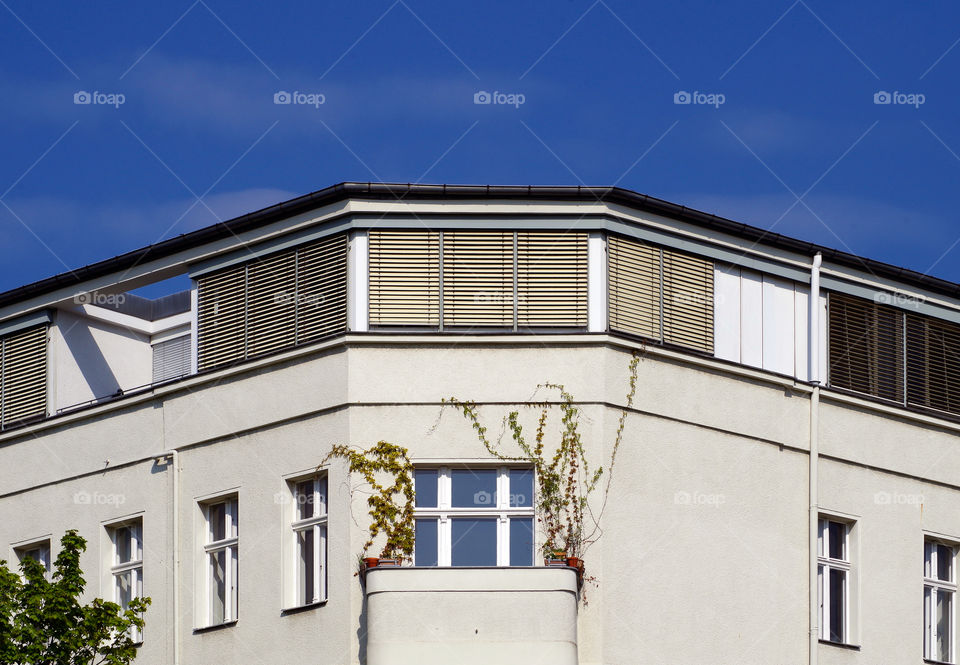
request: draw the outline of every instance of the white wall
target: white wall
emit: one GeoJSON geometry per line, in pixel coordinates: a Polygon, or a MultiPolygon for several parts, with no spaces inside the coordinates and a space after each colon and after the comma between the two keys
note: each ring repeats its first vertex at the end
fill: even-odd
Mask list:
{"type": "MultiPolygon", "coordinates": [[[[736,267],[716,265],[715,274],[715,355],[719,358],[791,376],[805,381],[809,378],[808,349],[809,285],[802,284],[736,267]]],[[[821,349],[825,351],[826,297],[821,293],[820,338],[821,349]]],[[[821,377],[826,375],[826,353],[820,352],[821,377]]]]}

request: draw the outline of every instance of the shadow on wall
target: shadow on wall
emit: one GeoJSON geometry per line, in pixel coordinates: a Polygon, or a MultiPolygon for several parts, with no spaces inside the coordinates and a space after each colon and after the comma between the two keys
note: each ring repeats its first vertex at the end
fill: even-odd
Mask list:
{"type": "Polygon", "coordinates": [[[366,664],[367,646],[367,596],[365,586],[361,585],[362,598],[361,611],[359,618],[359,625],[357,630],[358,642],[358,661],[362,664],[366,664]]]}
{"type": "Polygon", "coordinates": [[[97,325],[95,322],[76,319],[72,325],[62,330],[62,336],[67,347],[92,394],[95,400],[115,395],[121,387],[117,378],[97,342],[92,335],[91,329],[97,329],[109,334],[140,341],[141,337],[132,332],[118,330],[97,325]]]}

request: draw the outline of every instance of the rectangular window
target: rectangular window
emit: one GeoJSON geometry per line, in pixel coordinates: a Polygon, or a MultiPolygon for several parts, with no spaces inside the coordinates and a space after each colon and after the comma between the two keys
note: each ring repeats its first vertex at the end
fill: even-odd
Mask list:
{"type": "Polygon", "coordinates": [[[818,549],[819,626],[819,638],[826,641],[846,644],[850,642],[849,617],[850,613],[851,569],[849,537],[850,524],[829,519],[820,519],[819,524],[818,549]]]}
{"type": "Polygon", "coordinates": [[[51,568],[51,549],[49,540],[44,540],[13,548],[17,558],[18,562],[22,562],[26,559],[31,559],[40,563],[49,579],[51,568]]]}
{"type": "Polygon", "coordinates": [[[914,314],[906,314],[906,345],[907,403],[956,414],[960,412],[960,325],[914,314]]]}
{"type": "Polygon", "coordinates": [[[533,471],[528,468],[498,467],[423,467],[415,470],[416,507],[415,512],[416,546],[413,563],[419,566],[533,566],[534,538],[534,496],[533,471]]]}
{"type": "Polygon", "coordinates": [[[47,348],[48,326],[42,325],[14,333],[0,339],[0,429],[41,418],[46,415],[47,401],[47,348]]]}
{"type": "Polygon", "coordinates": [[[327,476],[314,476],[287,482],[292,499],[292,507],[289,517],[290,554],[291,558],[287,603],[289,607],[301,607],[321,602],[326,599],[327,511],[327,476]]]}
{"type": "MultiPolygon", "coordinates": [[[[113,602],[117,603],[123,610],[127,610],[134,599],[143,597],[143,554],[142,521],[137,521],[114,526],[108,528],[112,545],[111,570],[113,581],[113,602]]],[[[141,632],[133,627],[130,635],[133,642],[142,642],[141,632]]]]}
{"type": "Polygon", "coordinates": [[[608,238],[609,317],[611,330],[632,334],[711,353],[714,347],[714,264],[707,260],[671,250],[650,246],[639,240],[611,235],[608,238]]]}
{"type": "Polygon", "coordinates": [[[420,231],[387,231],[371,230],[369,234],[369,321],[372,326],[417,326],[434,327],[440,324],[440,234],[436,232],[420,231]]]}
{"type": "Polygon", "coordinates": [[[829,382],[831,386],[843,388],[883,398],[902,402],[904,386],[904,346],[903,313],[891,307],[887,307],[862,299],[831,292],[828,301],[828,336],[829,382]]]}
{"type": "Polygon", "coordinates": [[[587,233],[550,232],[517,232],[517,326],[524,328],[582,327],[587,326],[587,233]]]}
{"type": "Polygon", "coordinates": [[[206,587],[207,599],[206,626],[212,626],[231,622],[237,620],[238,602],[238,502],[236,497],[202,505],[205,521],[206,542],[204,546],[206,587]]]}
{"type": "Polygon", "coordinates": [[[510,232],[449,232],[443,234],[443,314],[444,326],[491,327],[512,328],[514,319],[514,234],[510,232]]]}
{"type": "Polygon", "coordinates": [[[346,265],[347,243],[346,234],[337,234],[295,249],[260,258],[198,277],[198,366],[200,370],[267,354],[302,344],[346,329],[346,265]]]}
{"type": "Polygon", "coordinates": [[[927,538],[925,542],[924,569],[924,658],[945,663],[955,663],[954,644],[955,608],[957,588],[956,579],[956,546],[927,538]]]}
{"type": "Polygon", "coordinates": [[[191,336],[188,334],[159,342],[152,345],[153,383],[157,383],[171,379],[187,376],[191,370],[191,355],[192,341],[191,336]]]}

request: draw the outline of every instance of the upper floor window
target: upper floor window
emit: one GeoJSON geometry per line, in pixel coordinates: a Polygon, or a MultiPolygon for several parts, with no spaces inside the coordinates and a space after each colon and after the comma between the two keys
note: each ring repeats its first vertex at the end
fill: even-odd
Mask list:
{"type": "Polygon", "coordinates": [[[712,262],[675,251],[652,246],[635,239],[612,235],[608,237],[609,309],[610,329],[712,353],[714,348],[714,267],[712,262]]]}
{"type": "Polygon", "coordinates": [[[285,604],[289,607],[300,607],[320,602],[326,599],[327,512],[327,480],[325,475],[288,481],[291,508],[288,514],[287,551],[287,587],[285,604]]]}
{"type": "Polygon", "coordinates": [[[928,538],[925,542],[924,570],[924,658],[945,663],[955,663],[954,633],[957,589],[955,566],[956,556],[956,546],[928,538]]]}
{"type": "Polygon", "coordinates": [[[28,544],[20,546],[14,548],[14,552],[19,562],[23,562],[26,559],[31,559],[39,563],[43,568],[48,579],[51,571],[51,548],[49,539],[44,539],[28,544]]]}
{"type": "Polygon", "coordinates": [[[45,415],[47,407],[47,325],[42,325],[13,333],[0,339],[0,429],[4,428],[45,415]]]}
{"type": "Polygon", "coordinates": [[[369,232],[369,321],[373,327],[411,326],[496,330],[584,328],[587,324],[587,234],[575,232],[451,231],[373,230],[369,232]]]}
{"type": "MultiPolygon", "coordinates": [[[[134,599],[143,597],[143,544],[141,519],[108,527],[112,551],[110,572],[113,580],[113,599],[123,610],[127,610],[134,599]]],[[[140,642],[143,637],[137,627],[131,627],[131,639],[135,642],[140,642]]]]}
{"type": "Polygon", "coordinates": [[[238,618],[238,503],[236,496],[203,504],[202,509],[204,514],[206,539],[203,548],[206,563],[205,568],[206,617],[205,624],[209,626],[232,622],[238,618]]]}
{"type": "Polygon", "coordinates": [[[418,566],[529,566],[533,564],[534,533],[534,497],[533,470],[529,468],[507,467],[445,467],[418,467],[415,472],[416,505],[415,510],[416,545],[413,563],[418,566]]]}
{"type": "Polygon", "coordinates": [[[819,626],[819,636],[821,640],[839,643],[850,643],[850,619],[851,563],[849,538],[850,528],[849,523],[828,519],[820,519],[819,524],[818,549],[819,626]]]}

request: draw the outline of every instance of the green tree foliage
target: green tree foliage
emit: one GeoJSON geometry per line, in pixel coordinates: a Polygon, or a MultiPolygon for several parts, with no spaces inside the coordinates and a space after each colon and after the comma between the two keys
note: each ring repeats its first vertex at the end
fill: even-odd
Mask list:
{"type": "Polygon", "coordinates": [[[136,647],[130,636],[132,627],[142,631],[144,625],[143,614],[150,603],[150,598],[134,599],[125,611],[119,605],[97,598],[85,606],[78,601],[86,586],[80,565],[80,555],[86,548],[86,541],[72,529],[61,538],[61,548],[49,580],[42,565],[33,559],[25,558],[20,565],[22,576],[9,570],[6,561],[0,560],[0,663],[15,665],[121,665],[131,662],[136,655],[136,647]]]}

